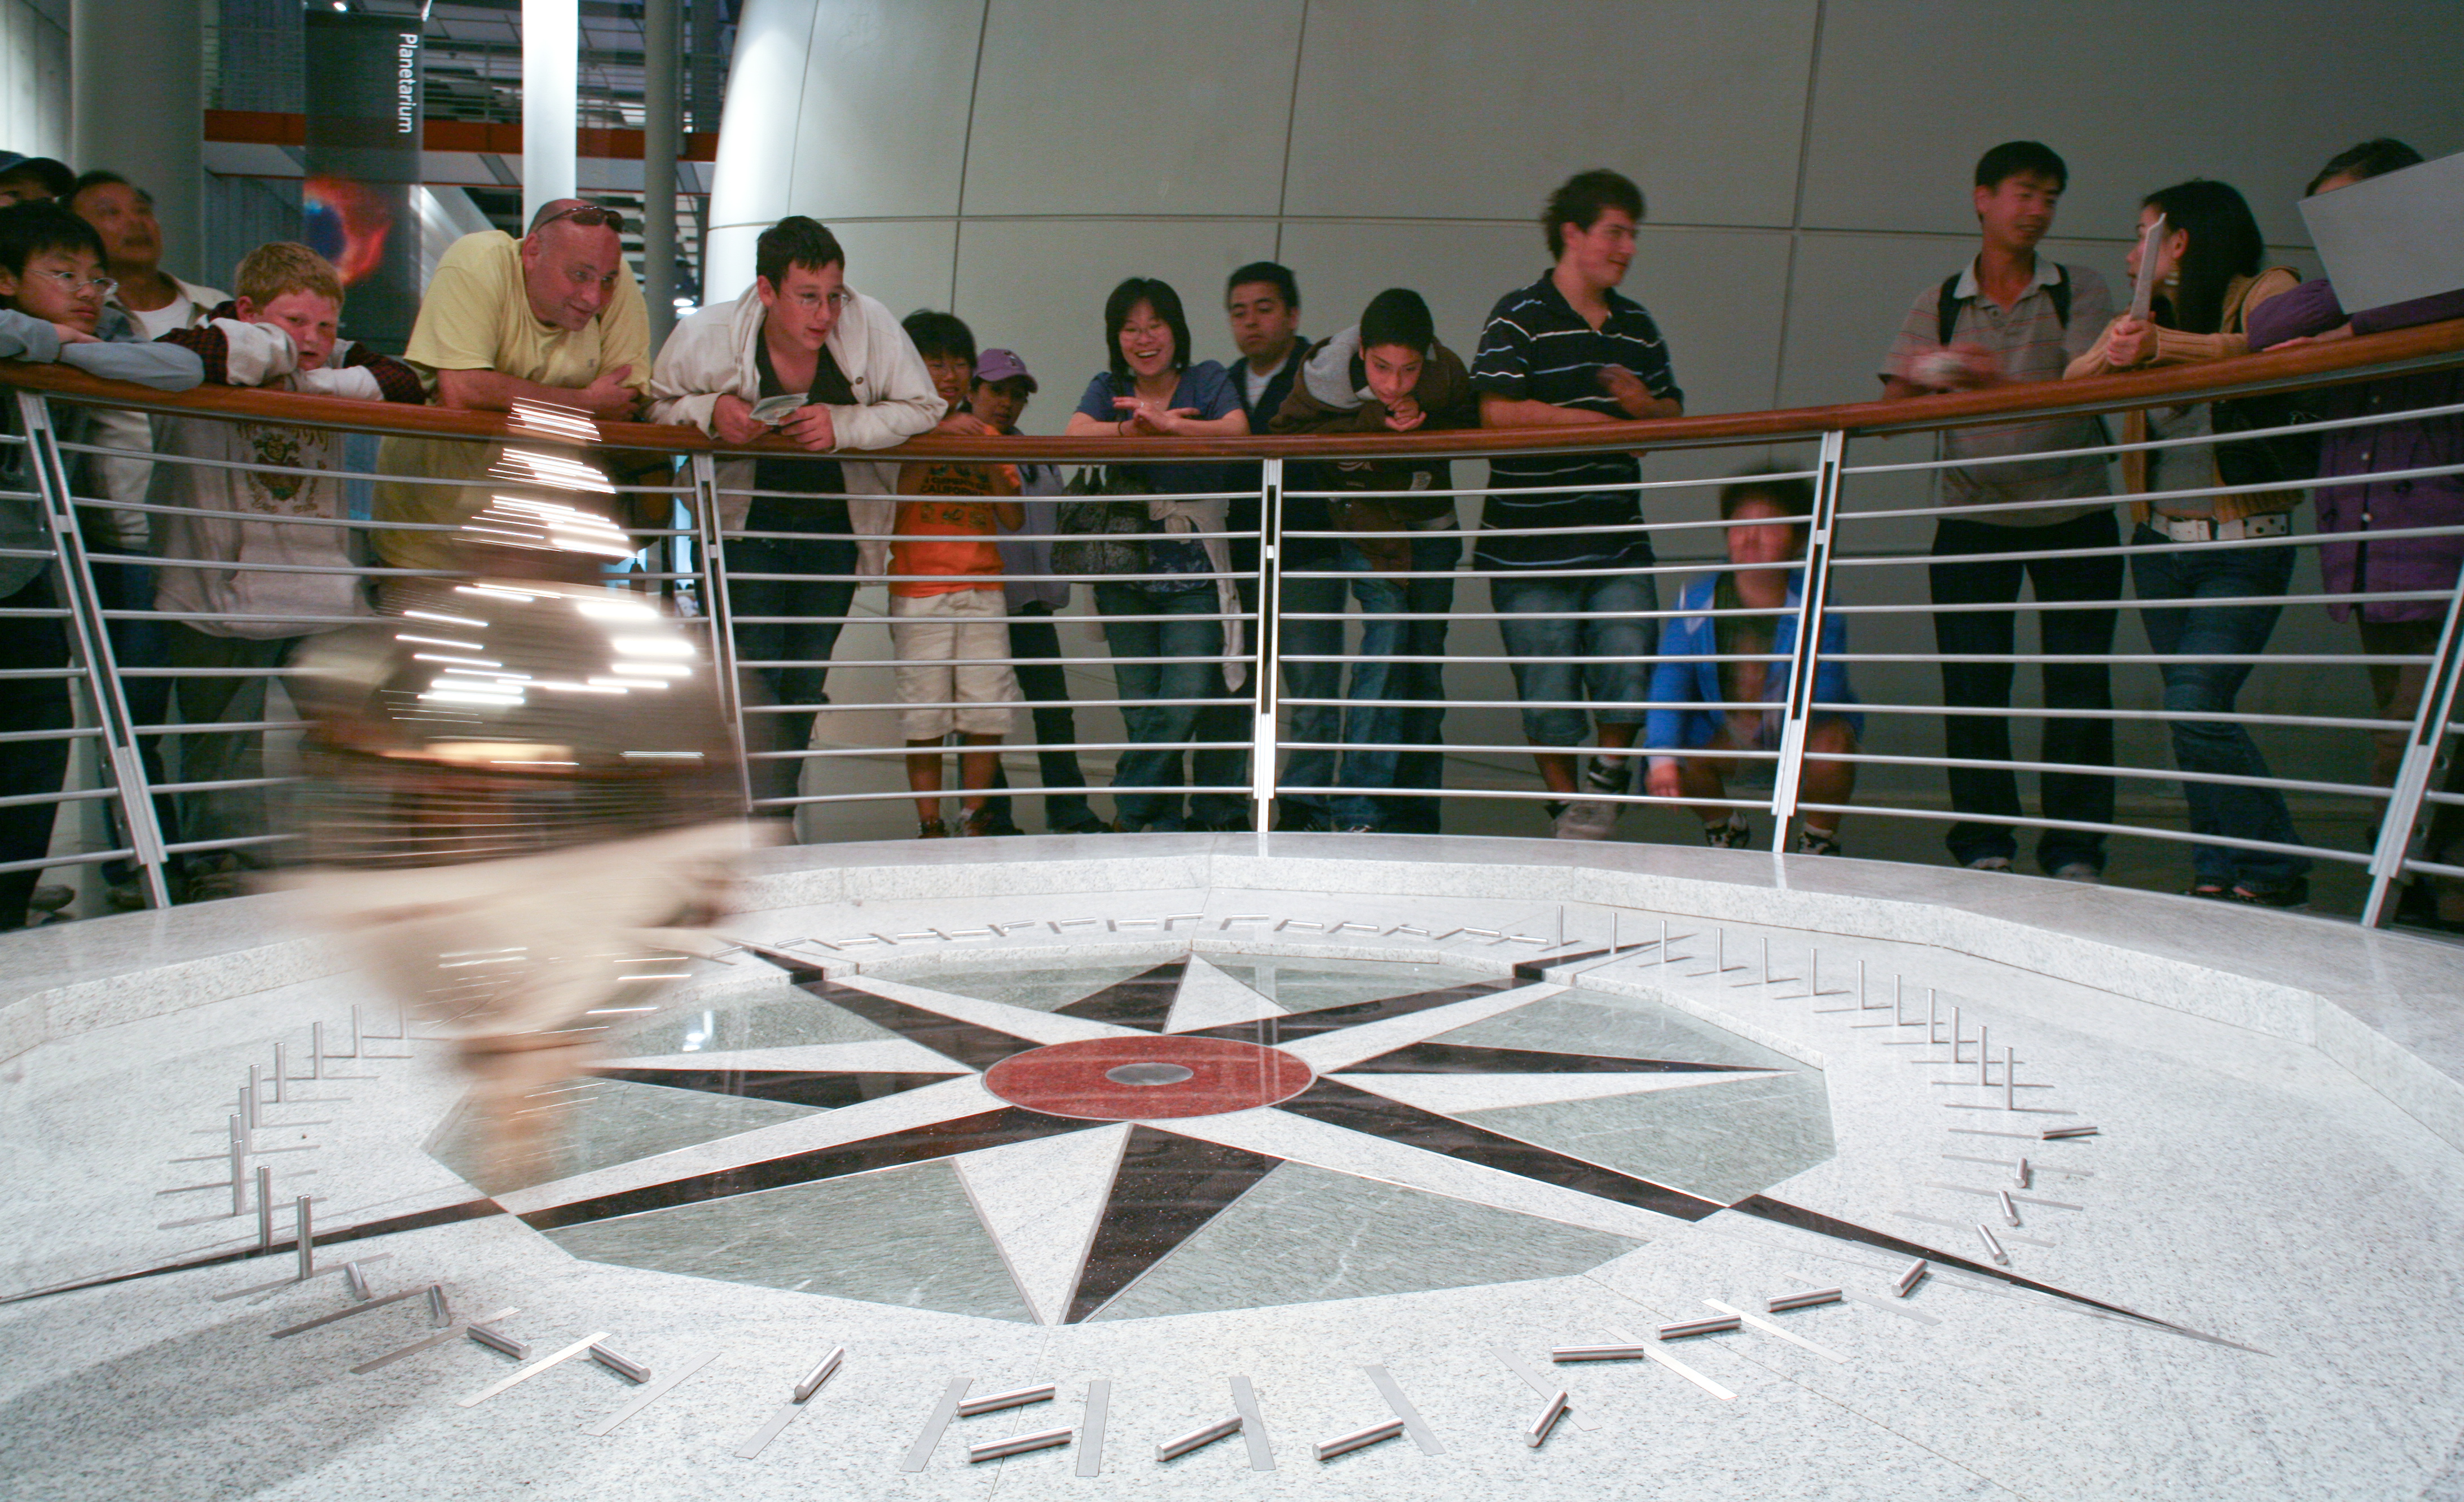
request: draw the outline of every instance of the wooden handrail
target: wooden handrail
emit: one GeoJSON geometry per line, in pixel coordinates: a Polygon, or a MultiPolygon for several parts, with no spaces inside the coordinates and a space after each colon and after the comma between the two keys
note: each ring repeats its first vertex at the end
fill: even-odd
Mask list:
{"type": "MultiPolygon", "coordinates": [[[[1013,462],[1101,462],[1401,456],[1709,446],[1805,437],[1838,429],[1854,435],[1927,430],[2017,417],[2128,409],[2262,391],[2343,384],[2464,364],[2464,319],[2407,329],[2156,370],[1907,399],[1562,428],[1462,430],[1434,432],[1187,439],[1034,436],[974,439],[930,433],[889,451],[837,453],[840,458],[987,459],[1013,462]]],[[[404,435],[503,441],[512,436],[502,413],[365,402],[247,388],[203,387],[176,394],[102,379],[58,364],[0,362],[0,383],[72,400],[160,412],[213,415],[404,435]]],[[[738,448],[680,426],[625,422],[601,424],[602,440],[608,447],[682,453],[799,454],[805,452],[776,436],[738,448]]]]}

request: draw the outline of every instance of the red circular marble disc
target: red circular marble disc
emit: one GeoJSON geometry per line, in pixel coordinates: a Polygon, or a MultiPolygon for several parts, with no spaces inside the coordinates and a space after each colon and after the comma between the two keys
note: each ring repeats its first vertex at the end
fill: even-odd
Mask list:
{"type": "Polygon", "coordinates": [[[983,1076],[984,1087],[1005,1101],[1047,1115],[1082,1119],[1134,1120],[1213,1115],[1275,1104],[1307,1090],[1316,1076],[1302,1059],[1277,1049],[1225,1039],[1158,1035],[1096,1039],[1052,1045],[1017,1054],[995,1064],[983,1076]],[[1110,1071],[1134,1064],[1166,1064],[1189,1070],[1188,1078],[1156,1085],[1126,1084],[1108,1077],[1110,1071]]]}

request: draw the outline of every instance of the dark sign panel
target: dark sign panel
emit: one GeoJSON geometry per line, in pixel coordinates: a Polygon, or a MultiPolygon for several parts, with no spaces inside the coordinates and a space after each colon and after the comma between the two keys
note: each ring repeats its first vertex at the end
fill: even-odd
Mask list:
{"type": "Polygon", "coordinates": [[[304,16],[307,55],[315,64],[306,70],[306,178],[303,200],[308,242],[336,263],[347,290],[344,334],[397,352],[408,340],[421,291],[419,186],[422,176],[419,19],[311,10],[304,16]]]}

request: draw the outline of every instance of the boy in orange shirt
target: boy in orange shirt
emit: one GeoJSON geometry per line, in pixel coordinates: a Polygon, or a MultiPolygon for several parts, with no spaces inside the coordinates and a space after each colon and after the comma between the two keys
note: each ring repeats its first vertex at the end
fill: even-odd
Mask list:
{"type": "MultiPolygon", "coordinates": [[[[957,833],[981,835],[985,799],[999,764],[997,747],[1007,734],[1020,693],[1010,655],[998,534],[1023,523],[1019,478],[1011,466],[979,463],[910,463],[900,470],[898,516],[891,550],[890,615],[908,760],[909,780],[919,813],[919,838],[941,837],[950,832],[941,822],[942,743],[954,728],[959,736],[963,814],[957,833]]],[[[970,391],[976,362],[975,342],[965,323],[949,314],[919,311],[903,323],[946,404],[956,412],[970,391]]]]}

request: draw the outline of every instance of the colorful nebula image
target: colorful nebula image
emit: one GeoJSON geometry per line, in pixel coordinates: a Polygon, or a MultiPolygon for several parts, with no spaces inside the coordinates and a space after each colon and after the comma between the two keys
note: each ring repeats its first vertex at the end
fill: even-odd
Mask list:
{"type": "Polygon", "coordinates": [[[306,237],[310,246],[334,263],[345,287],[359,283],[374,274],[384,262],[386,240],[394,225],[394,211],[385,192],[350,178],[329,174],[309,176],[302,185],[306,237]]]}

